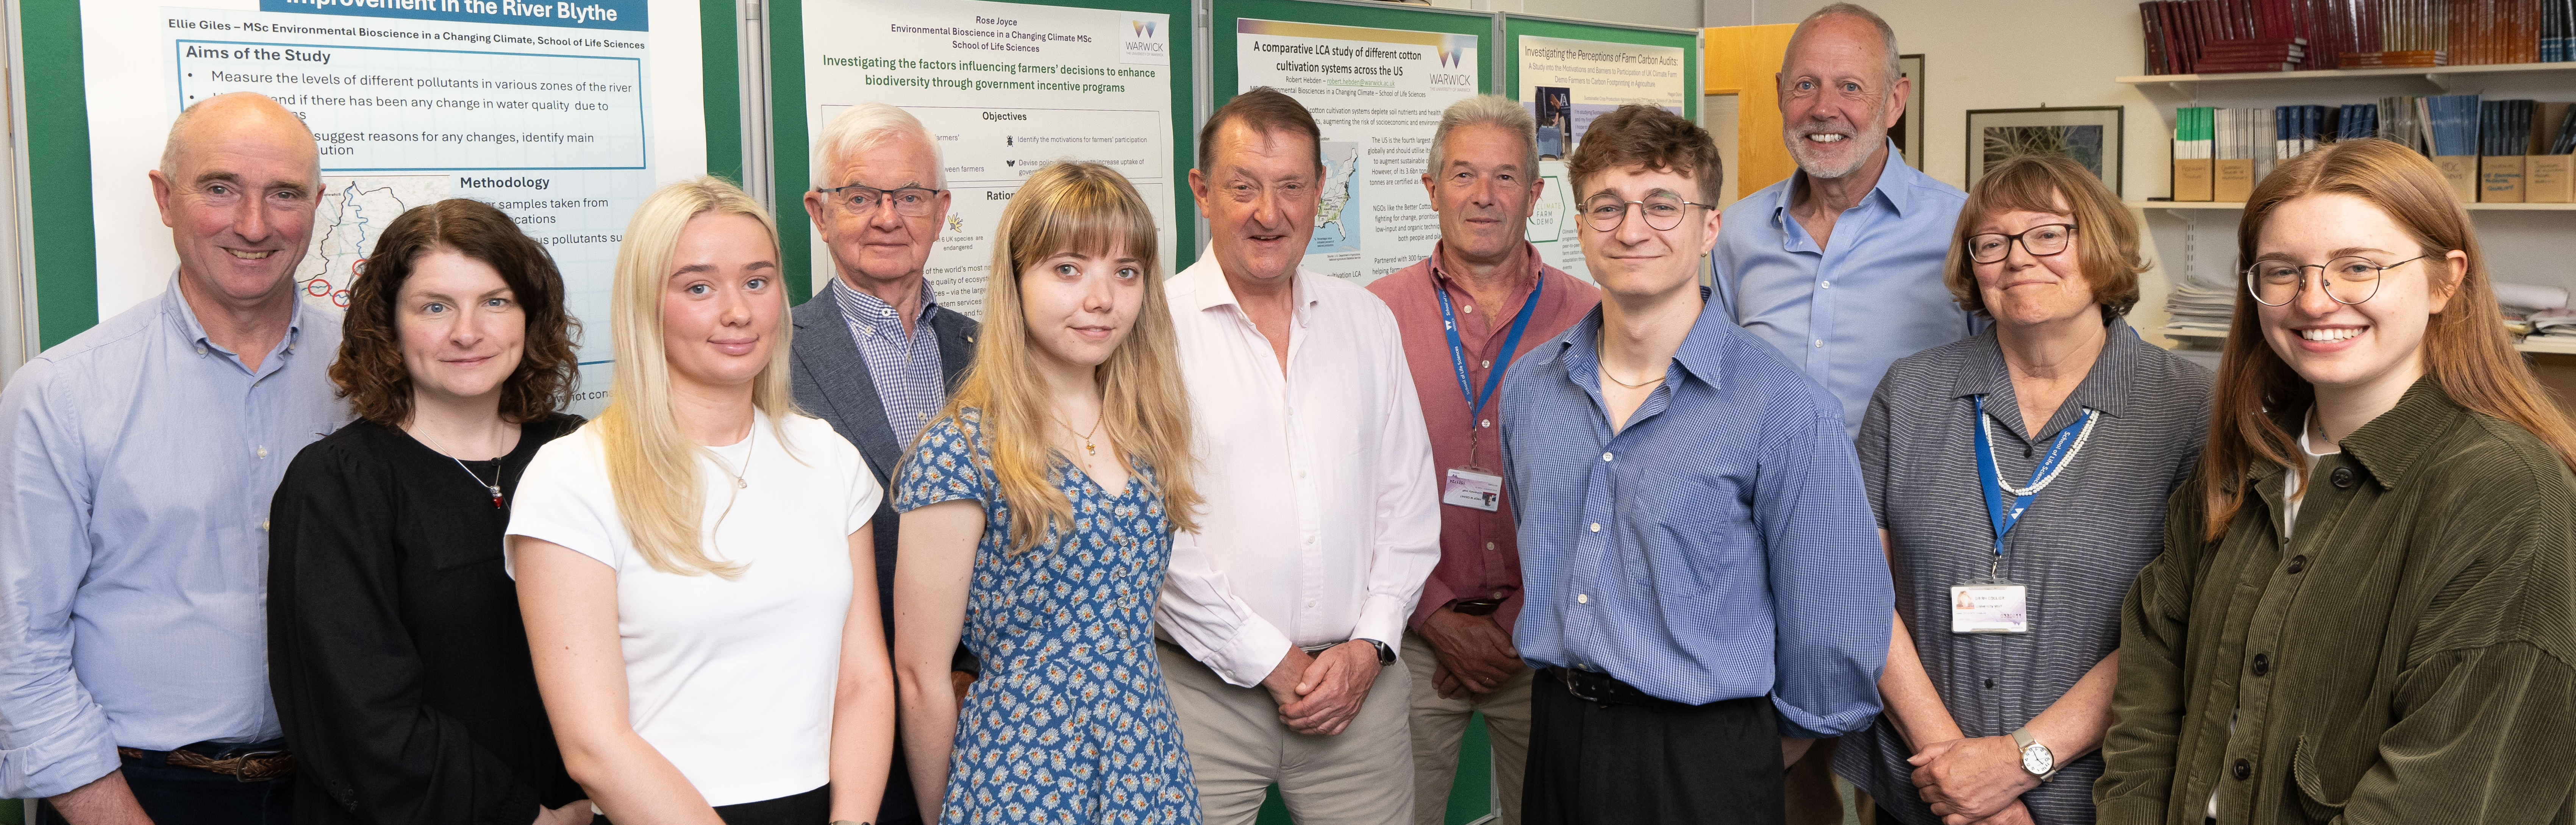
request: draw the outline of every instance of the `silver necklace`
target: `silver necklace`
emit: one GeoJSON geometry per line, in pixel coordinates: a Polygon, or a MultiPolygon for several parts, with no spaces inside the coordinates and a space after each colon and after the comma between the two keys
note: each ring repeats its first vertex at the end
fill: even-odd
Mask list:
{"type": "Polygon", "coordinates": [[[502,509],[504,505],[504,496],[499,482],[501,471],[496,467],[496,474],[492,483],[487,483],[460,459],[450,456],[452,460],[474,480],[478,486],[485,488],[488,492],[495,509],[502,509]]]}

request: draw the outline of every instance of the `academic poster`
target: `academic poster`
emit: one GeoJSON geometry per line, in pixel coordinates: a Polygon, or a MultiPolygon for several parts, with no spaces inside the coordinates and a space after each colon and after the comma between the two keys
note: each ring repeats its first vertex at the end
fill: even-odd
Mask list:
{"type": "MultiPolygon", "coordinates": [[[[101,315],[110,315],[165,288],[174,264],[143,173],[155,163],[168,125],[184,107],[218,94],[264,93],[304,119],[318,143],[323,177],[312,236],[296,277],[309,306],[343,309],[380,232],[406,209],[451,197],[475,198],[498,207],[548,248],[565,279],[567,309],[586,326],[580,349],[583,382],[573,410],[592,414],[604,401],[612,361],[608,302],[618,244],[634,209],[656,187],[658,171],[691,176],[704,170],[703,113],[697,87],[696,17],[647,0],[556,2],[277,0],[244,0],[231,8],[162,7],[149,14],[159,59],[91,71],[90,84],[101,315]],[[656,105],[664,43],[688,44],[676,59],[687,77],[683,106],[656,105]],[[159,104],[141,107],[110,81],[136,68],[155,72],[165,93],[159,104]]],[[[112,18],[98,26],[132,25],[112,18]]]]}
{"type": "Polygon", "coordinates": [[[1450,104],[1478,93],[1480,64],[1473,35],[1327,25],[1238,18],[1236,45],[1238,92],[1266,85],[1298,99],[1318,121],[1325,172],[1314,234],[1302,265],[1308,270],[1365,284],[1428,257],[1440,233],[1437,216],[1421,183],[1440,116],[1450,104]]]}
{"type": "MultiPolygon", "coordinates": [[[[1174,178],[1172,75],[1171,21],[1167,14],[959,0],[807,0],[803,7],[806,145],[812,146],[829,120],[856,103],[879,102],[900,106],[920,120],[937,139],[952,203],[924,272],[937,303],[981,320],[996,225],[1004,208],[1027,176],[1059,160],[1096,161],[1124,174],[1153,209],[1166,268],[1177,261],[1175,201],[1184,184],[1174,178]]],[[[830,252],[817,233],[811,241],[812,282],[818,291],[835,275],[830,252]]]]}
{"type": "Polygon", "coordinates": [[[1530,221],[1529,239],[1538,247],[1543,258],[1568,273],[1590,280],[1577,239],[1578,225],[1571,217],[1579,211],[1564,162],[1572,153],[1592,120],[1625,104],[1639,103],[1661,107],[1686,117],[1686,52],[1681,48],[1521,35],[1517,37],[1519,98],[1535,117],[1545,191],[1530,221]]]}

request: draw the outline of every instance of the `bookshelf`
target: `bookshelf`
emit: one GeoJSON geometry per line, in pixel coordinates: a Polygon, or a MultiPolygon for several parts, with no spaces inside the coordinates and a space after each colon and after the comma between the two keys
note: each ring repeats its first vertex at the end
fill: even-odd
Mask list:
{"type": "MultiPolygon", "coordinates": [[[[2517,342],[2515,349],[2525,353],[2555,355],[2576,355],[2576,341],[2564,338],[2533,338],[2517,342]]],[[[2223,331],[2167,326],[2159,331],[2166,335],[2175,338],[2204,339],[2215,341],[2224,339],[2228,333],[2223,331]]]]}
{"type": "Polygon", "coordinates": [[[2115,78],[2117,82],[2152,92],[2160,88],[2191,95],[2204,85],[2292,84],[2328,82],[2371,82],[2381,84],[2410,81],[2426,82],[2446,93],[2461,82],[2506,77],[2533,76],[2563,83],[2576,80],[2576,62],[2448,66],[2424,68],[2401,68],[2205,74],[2141,75],[2115,78]]]}

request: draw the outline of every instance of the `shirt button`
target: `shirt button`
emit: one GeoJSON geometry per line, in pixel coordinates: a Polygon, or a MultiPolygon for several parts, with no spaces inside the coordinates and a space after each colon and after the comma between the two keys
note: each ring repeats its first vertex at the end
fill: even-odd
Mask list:
{"type": "Polygon", "coordinates": [[[268,451],[264,446],[257,449],[257,456],[263,459],[268,456],[268,451]]]}
{"type": "Polygon", "coordinates": [[[1820,339],[1816,339],[1813,343],[1814,347],[1821,348],[1825,343],[1820,339]]]}
{"type": "Polygon", "coordinates": [[[2252,773],[2252,766],[2249,760],[2244,758],[2237,758],[2232,765],[2231,772],[2234,777],[2239,780],[2249,779],[2252,773]]]}
{"type": "Polygon", "coordinates": [[[1491,424],[1490,420],[1482,420],[1481,425],[1485,428],[1490,428],[1491,424]]]}
{"type": "Polygon", "coordinates": [[[1984,680],[1984,687],[1990,689],[1994,688],[1994,681],[1991,677],[1984,680]]]}
{"type": "Polygon", "coordinates": [[[2293,557],[2288,566],[2287,572],[2291,574],[2297,574],[2303,571],[2307,562],[2304,554],[2293,557]]]}
{"type": "Polygon", "coordinates": [[[1578,604],[1588,604],[1588,594],[1578,594],[1578,604]]]}
{"type": "Polygon", "coordinates": [[[1613,460],[1613,453],[1609,452],[1602,453],[1602,461],[1608,462],[1613,460]]]}
{"type": "Polygon", "coordinates": [[[1600,525],[1597,523],[1591,523],[1589,526],[1590,531],[1596,533],[1600,531],[1600,525]]]}
{"type": "Polygon", "coordinates": [[[1483,368],[1491,368],[1491,360],[1485,360],[1481,362],[1483,368]]]}
{"type": "Polygon", "coordinates": [[[196,354],[203,355],[207,353],[207,348],[201,345],[194,348],[196,353],[196,354]]]}
{"type": "Polygon", "coordinates": [[[1474,312],[1476,307],[1472,306],[1465,306],[1463,311],[1470,312],[1474,312]]]}
{"type": "Polygon", "coordinates": [[[1485,549],[1489,551],[1497,549],[1496,542],[1485,542],[1485,549]]]}
{"type": "Polygon", "coordinates": [[[1306,471],[1301,469],[1297,472],[1297,476],[1300,478],[1306,477],[1306,471]]]}
{"type": "Polygon", "coordinates": [[[2355,480],[2353,470],[2349,467],[2337,467],[2331,475],[2332,484],[2339,489],[2347,489],[2353,486],[2355,480]]]}
{"type": "Polygon", "coordinates": [[[1306,603],[1306,607],[1310,608],[1314,608],[1318,605],[1316,600],[1310,600],[1306,603]]]}
{"type": "Polygon", "coordinates": [[[1830,289],[1830,285],[1830,281],[1824,281],[1820,282],[1820,288],[1830,289]]]}
{"type": "Polygon", "coordinates": [[[268,531],[270,528],[270,520],[265,519],[259,524],[259,529],[264,532],[268,531]]]}
{"type": "Polygon", "coordinates": [[[2261,677],[2268,674],[2269,666],[2267,654],[2258,653],[2252,658],[2251,671],[2254,676],[2261,677]]]}

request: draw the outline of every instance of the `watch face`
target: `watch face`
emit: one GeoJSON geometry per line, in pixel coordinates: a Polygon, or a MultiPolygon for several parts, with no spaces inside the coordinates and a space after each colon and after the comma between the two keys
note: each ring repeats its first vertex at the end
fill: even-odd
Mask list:
{"type": "Polygon", "coordinates": [[[2025,770],[2032,774],[2041,775],[2047,774],[2053,766],[2053,755],[2043,746],[2035,743],[2022,750],[2022,763],[2025,770]]]}

